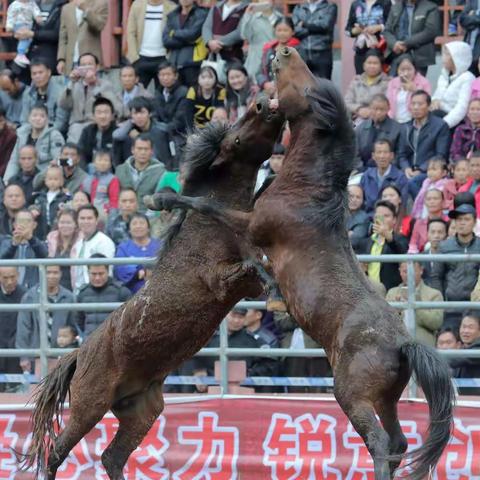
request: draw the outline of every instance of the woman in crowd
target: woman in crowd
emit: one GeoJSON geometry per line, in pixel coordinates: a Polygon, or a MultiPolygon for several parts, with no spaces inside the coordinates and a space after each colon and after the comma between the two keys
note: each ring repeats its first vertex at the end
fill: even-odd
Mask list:
{"type": "Polygon", "coordinates": [[[460,158],[452,165],[453,171],[453,178],[457,192],[469,181],[470,177],[470,163],[468,159],[464,158],[460,158]]]}
{"type": "Polygon", "coordinates": [[[275,91],[274,76],[271,67],[278,48],[284,46],[293,47],[297,48],[300,44],[299,40],[294,37],[294,26],[290,17],[280,17],[274,25],[275,39],[263,45],[260,72],[256,77],[257,83],[266,93],[271,94],[275,91]]]}
{"type": "Polygon", "coordinates": [[[353,118],[358,120],[368,118],[369,114],[368,104],[372,96],[379,93],[386,94],[389,78],[382,70],[382,56],[377,50],[369,50],[365,55],[365,60],[363,64],[363,73],[356,75],[350,84],[345,95],[345,103],[353,118]]]}
{"type": "Polygon", "coordinates": [[[257,86],[252,83],[248,77],[248,73],[243,65],[239,63],[232,63],[227,70],[226,106],[229,122],[232,124],[244,115],[249,105],[254,99],[259,90],[257,86]]]}
{"type": "MultiPolygon", "coordinates": [[[[150,223],[148,218],[145,214],[139,213],[134,213],[130,219],[128,226],[129,232],[131,239],[120,243],[115,254],[116,258],[141,257],[155,257],[162,243],[157,240],[150,237],[150,223]]],[[[138,291],[145,283],[145,267],[142,265],[119,265],[114,267],[114,277],[121,282],[134,293],[138,291]]]]}
{"type": "Polygon", "coordinates": [[[389,117],[394,119],[400,123],[406,123],[412,119],[409,107],[412,93],[418,90],[423,90],[430,94],[431,88],[429,81],[417,71],[413,60],[410,55],[406,54],[398,58],[396,76],[390,80],[387,90],[387,95],[390,105],[389,117]]]}
{"type": "Polygon", "coordinates": [[[480,98],[473,98],[469,103],[467,116],[464,121],[457,126],[454,133],[450,153],[450,162],[455,162],[462,158],[470,158],[473,152],[480,149],[480,98]]]}
{"type": "Polygon", "coordinates": [[[381,32],[383,31],[391,5],[391,1],[379,0],[354,0],[351,5],[345,30],[347,35],[354,38],[354,49],[355,53],[354,60],[356,73],[361,74],[363,70],[363,65],[367,51],[371,48],[380,48],[382,41],[381,32]]]}
{"type": "Polygon", "coordinates": [[[262,53],[264,44],[270,41],[274,38],[274,26],[278,20],[282,15],[278,10],[274,9],[272,0],[264,1],[256,0],[249,4],[242,18],[240,25],[240,30],[242,38],[248,43],[248,48],[247,57],[244,64],[250,78],[255,79],[261,68],[262,53]]]}
{"type": "MultiPolygon", "coordinates": [[[[47,236],[48,256],[52,258],[75,258],[79,255],[75,255],[75,245],[80,235],[77,224],[77,215],[75,210],[69,209],[65,209],[58,212],[56,223],[57,228],[51,231],[47,236]]],[[[74,268],[67,266],[61,266],[62,273],[61,284],[66,288],[71,291],[73,290],[72,275],[74,275],[74,268]]]]}
{"type": "Polygon", "coordinates": [[[411,216],[406,214],[406,206],[403,204],[402,199],[401,191],[394,185],[390,185],[382,189],[379,195],[381,200],[386,200],[392,203],[396,207],[397,221],[395,227],[395,232],[403,235],[408,238],[411,234],[413,223],[411,216]]]}
{"type": "Polygon", "coordinates": [[[186,120],[188,128],[192,128],[194,126],[198,128],[203,128],[212,118],[213,113],[216,108],[224,106],[225,100],[225,89],[218,84],[217,71],[211,66],[205,66],[200,69],[198,77],[198,86],[194,87],[190,87],[187,93],[187,106],[188,112],[186,120]]]}
{"type": "Polygon", "coordinates": [[[466,116],[470,99],[472,82],[474,81],[475,77],[469,70],[472,60],[472,51],[470,45],[464,42],[458,41],[453,41],[444,45],[442,49],[442,61],[443,67],[440,75],[438,79],[437,87],[432,97],[431,111],[435,114],[443,118],[450,128],[456,127],[466,116]]]}
{"type": "Polygon", "coordinates": [[[77,190],[79,191],[75,192],[72,198],[71,204],[72,208],[75,212],[78,212],[79,208],[83,206],[91,204],[91,200],[90,195],[82,190],[77,190]]]}

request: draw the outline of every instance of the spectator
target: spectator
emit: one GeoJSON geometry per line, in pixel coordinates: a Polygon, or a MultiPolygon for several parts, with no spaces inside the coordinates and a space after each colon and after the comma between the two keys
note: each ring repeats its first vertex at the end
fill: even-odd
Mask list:
{"type": "MultiPolygon", "coordinates": [[[[79,208],[77,220],[80,234],[77,241],[74,245],[71,252],[72,258],[89,258],[94,254],[101,254],[108,258],[113,258],[115,254],[115,246],[112,240],[106,235],[98,230],[98,223],[99,217],[98,210],[92,205],[87,205],[79,208]]],[[[88,282],[88,272],[86,266],[74,266],[72,282],[74,286],[74,291],[78,292],[81,286],[88,282]]]]}
{"type": "MultiPolygon", "coordinates": [[[[396,211],[394,205],[387,201],[379,200],[376,205],[375,210],[374,221],[372,229],[373,232],[371,236],[364,240],[359,242],[357,249],[357,253],[376,255],[389,254],[403,254],[407,252],[408,246],[408,241],[403,235],[395,233],[394,229],[396,220],[396,211]]],[[[375,282],[381,282],[388,291],[402,281],[399,273],[399,265],[395,263],[387,263],[371,262],[368,266],[368,277],[375,282]]]]}
{"type": "Polygon", "coordinates": [[[228,123],[228,113],[226,108],[222,107],[217,107],[213,112],[212,117],[210,122],[214,122],[227,125],[228,123]]]}
{"type": "Polygon", "coordinates": [[[16,214],[26,206],[26,198],[21,186],[17,184],[10,184],[5,187],[3,194],[3,204],[0,209],[0,235],[12,235],[14,228],[14,221],[16,214]]]}
{"type": "MultiPolygon", "coordinates": [[[[128,224],[128,228],[131,239],[124,241],[118,245],[115,256],[118,258],[139,257],[143,257],[147,258],[156,256],[161,246],[159,241],[150,237],[150,223],[148,218],[145,214],[139,213],[134,213],[129,220],[128,224]]],[[[119,265],[114,267],[114,277],[134,294],[142,288],[145,283],[145,267],[141,265],[128,264],[130,265],[119,265]]]]}
{"type": "Polygon", "coordinates": [[[439,190],[442,194],[443,198],[442,210],[449,211],[453,206],[453,200],[456,193],[455,183],[452,179],[447,177],[448,173],[448,168],[445,160],[440,157],[433,158],[428,161],[427,176],[423,183],[420,191],[416,197],[412,209],[412,217],[417,219],[420,218],[426,218],[428,215],[428,208],[425,201],[427,192],[433,189],[439,190]]]}
{"type": "MultiPolygon", "coordinates": [[[[55,258],[74,258],[78,257],[78,252],[74,251],[80,236],[77,223],[77,214],[74,210],[65,208],[59,211],[56,218],[56,229],[52,230],[47,236],[48,253],[48,257],[55,258]]],[[[75,267],[71,266],[62,266],[61,269],[62,272],[61,285],[70,290],[74,290],[74,284],[73,280],[75,267]]]]}
{"type": "MultiPolygon", "coordinates": [[[[116,282],[109,276],[109,269],[108,265],[90,265],[88,268],[88,282],[80,288],[77,298],[77,303],[103,303],[124,302],[128,300],[132,294],[127,288],[116,282]]],[[[76,322],[82,333],[83,340],[86,340],[91,333],[103,323],[110,314],[109,312],[97,311],[81,312],[77,312],[76,322]]],[[[90,258],[109,258],[99,253],[90,256],[90,258]]]]}
{"type": "Polygon", "coordinates": [[[79,212],[78,211],[82,206],[89,205],[91,202],[90,197],[87,193],[82,191],[83,190],[77,190],[73,195],[72,199],[71,206],[75,212],[79,212]]]}
{"type": "MultiPolygon", "coordinates": [[[[62,148],[58,160],[54,161],[54,162],[62,167],[64,178],[64,190],[72,195],[74,195],[80,188],[82,183],[88,174],[79,166],[81,159],[79,149],[77,145],[68,141],[62,148]]],[[[44,182],[45,172],[40,172],[34,179],[33,185],[35,190],[39,190],[44,187],[44,182]]]]}
{"type": "Polygon", "coordinates": [[[354,0],[350,6],[349,15],[345,29],[346,34],[354,39],[354,48],[355,54],[354,59],[356,74],[360,75],[363,71],[363,64],[365,60],[365,56],[369,48],[380,48],[382,41],[381,33],[383,32],[388,15],[391,6],[390,2],[382,0],[375,0],[373,3],[369,4],[361,0],[354,0]]]}
{"type": "Polygon", "coordinates": [[[109,213],[111,209],[118,208],[118,200],[120,189],[119,179],[112,173],[112,163],[110,151],[101,149],[96,152],[93,163],[94,171],[92,175],[87,176],[82,185],[82,190],[86,191],[89,195],[92,203],[98,210],[102,219],[109,213]]]}
{"type": "Polygon", "coordinates": [[[458,331],[453,329],[450,327],[443,327],[438,331],[436,339],[436,348],[439,350],[445,350],[458,349],[462,348],[462,344],[459,337],[458,331]]]}
{"type": "Polygon", "coordinates": [[[357,144],[357,150],[362,163],[362,170],[366,168],[376,166],[372,159],[372,153],[374,144],[377,139],[387,139],[392,147],[396,159],[398,155],[399,142],[401,131],[401,125],[387,116],[390,107],[388,98],[383,94],[376,94],[371,99],[369,105],[369,118],[364,121],[355,129],[357,144]]]}
{"type": "Polygon", "coordinates": [[[478,63],[480,56],[480,17],[476,1],[472,0],[466,0],[464,8],[460,13],[459,22],[465,33],[464,42],[469,44],[472,50],[472,55],[473,59],[471,69],[472,73],[476,76],[479,76],[478,63]]]}
{"type": "Polygon", "coordinates": [[[274,25],[274,32],[275,38],[263,45],[258,72],[255,78],[259,87],[270,95],[274,93],[276,89],[274,81],[274,73],[272,69],[272,62],[275,57],[277,49],[285,46],[297,48],[300,44],[300,41],[294,37],[294,27],[292,19],[289,17],[282,17],[277,19],[274,25]]]}
{"type": "Polygon", "coordinates": [[[446,122],[450,129],[455,127],[463,120],[467,113],[470,97],[471,85],[475,78],[473,74],[468,70],[472,61],[472,56],[471,47],[464,42],[453,41],[444,45],[442,49],[442,61],[443,67],[437,83],[437,87],[432,97],[432,102],[431,109],[446,122]]]}
{"type": "Polygon", "coordinates": [[[262,321],[264,317],[264,311],[256,309],[248,309],[234,308],[234,311],[239,314],[243,314],[244,318],[244,325],[246,329],[255,339],[260,340],[263,344],[267,345],[271,348],[279,348],[279,342],[277,338],[269,329],[262,325],[262,321]]]}
{"type": "Polygon", "coordinates": [[[428,0],[403,0],[395,3],[390,10],[383,34],[387,44],[386,55],[390,63],[394,63],[399,56],[405,53],[410,53],[415,60],[418,71],[425,76],[429,66],[435,64],[435,36],[440,35],[441,25],[440,15],[437,4],[428,0]]]}
{"type": "Polygon", "coordinates": [[[398,187],[392,184],[384,187],[380,192],[379,196],[381,200],[386,200],[390,202],[394,205],[396,212],[396,217],[395,232],[400,233],[406,237],[410,237],[413,224],[412,217],[406,213],[406,205],[402,199],[402,193],[398,187]]]}
{"type": "Polygon", "coordinates": [[[432,187],[425,195],[425,205],[427,212],[426,217],[418,218],[415,222],[410,241],[408,253],[416,254],[422,252],[428,240],[428,226],[430,221],[439,218],[447,222],[448,218],[443,212],[444,195],[442,191],[432,187]]]}
{"type": "MultiPolygon", "coordinates": [[[[447,239],[449,223],[441,217],[428,219],[427,228],[427,243],[425,244],[423,253],[428,254],[440,254],[440,243],[447,239]]],[[[432,281],[432,273],[435,263],[430,260],[423,262],[424,273],[423,271],[423,278],[426,284],[430,286],[432,281]]]]}
{"type": "Polygon", "coordinates": [[[14,125],[18,126],[21,122],[22,106],[22,97],[25,89],[25,85],[20,80],[17,74],[8,69],[5,69],[0,72],[0,105],[5,110],[7,121],[14,125]]]}
{"type": "MultiPolygon", "coordinates": [[[[19,273],[16,267],[0,267],[0,304],[4,305],[21,303],[25,290],[18,282],[19,273]]],[[[9,312],[5,311],[0,312],[0,348],[15,348],[15,340],[17,328],[17,319],[18,311],[14,310],[9,312]]],[[[9,374],[21,373],[17,358],[2,357],[0,360],[0,372],[9,374]]],[[[0,385],[0,391],[5,391],[6,384],[0,385]]]]}
{"type": "Polygon", "coordinates": [[[2,147],[0,150],[0,178],[3,178],[8,163],[12,152],[14,148],[17,138],[15,130],[8,124],[5,109],[1,105],[1,98],[0,101],[0,144],[2,147]]]}
{"type": "Polygon", "coordinates": [[[205,66],[200,69],[197,87],[190,87],[187,93],[187,114],[186,119],[187,125],[190,129],[194,126],[197,128],[203,128],[211,120],[213,112],[215,108],[223,106],[225,101],[225,89],[218,84],[217,74],[214,68],[210,66],[205,66]]]}
{"type": "Polygon", "coordinates": [[[69,117],[68,140],[74,142],[78,141],[83,130],[93,118],[93,107],[94,103],[99,96],[110,100],[116,113],[120,114],[122,110],[122,103],[120,98],[115,92],[112,84],[107,79],[99,77],[99,62],[98,58],[90,53],[85,53],[79,57],[79,66],[72,70],[69,77],[70,81],[60,96],[58,102],[59,106],[69,112],[69,117]]]}
{"type": "Polygon", "coordinates": [[[400,140],[399,155],[398,162],[400,167],[405,174],[409,182],[408,190],[413,199],[417,196],[426,177],[428,160],[434,157],[438,157],[448,158],[448,152],[450,140],[450,133],[448,125],[441,119],[433,115],[428,111],[431,104],[431,97],[427,92],[420,90],[413,93],[411,98],[410,107],[412,115],[412,120],[406,124],[406,128],[403,131],[400,140]]]}
{"type": "MultiPolygon", "coordinates": [[[[40,347],[40,319],[38,310],[32,311],[20,311],[18,315],[15,347],[19,349],[34,349],[40,347]]],[[[75,302],[74,297],[71,291],[61,286],[61,270],[59,266],[50,265],[46,267],[47,286],[47,294],[48,302],[54,304],[70,304],[75,302]]],[[[74,312],[67,309],[63,310],[54,310],[47,315],[47,336],[48,346],[53,348],[57,346],[56,340],[58,336],[58,332],[59,328],[69,325],[74,327],[74,312]]],[[[40,302],[40,288],[38,282],[23,295],[21,303],[30,304],[35,304],[40,302]]],[[[23,357],[20,360],[20,366],[23,372],[30,373],[32,365],[32,359],[23,357]]]]}
{"type": "Polygon", "coordinates": [[[220,55],[223,60],[231,62],[235,60],[241,62],[243,61],[242,40],[240,30],[240,21],[248,5],[247,0],[222,0],[210,9],[202,28],[202,37],[211,53],[220,55]]]}
{"type": "Polygon", "coordinates": [[[455,185],[456,191],[460,191],[461,188],[469,181],[470,173],[470,163],[468,159],[459,159],[452,165],[453,171],[453,178],[455,185]]]}
{"type": "Polygon", "coordinates": [[[102,62],[101,32],[107,24],[108,10],[108,0],[75,0],[64,5],[61,12],[60,29],[58,40],[57,70],[60,75],[70,75],[73,68],[79,63],[82,56],[86,53],[94,55],[97,60],[97,65],[102,62]]]}
{"type": "Polygon", "coordinates": [[[160,86],[155,95],[155,114],[163,134],[159,137],[163,142],[161,158],[169,170],[178,170],[178,161],[177,148],[183,144],[183,134],[186,130],[187,102],[186,96],[188,89],[179,83],[177,70],[171,63],[165,62],[158,67],[158,77],[160,86]]]}
{"type": "Polygon", "coordinates": [[[388,115],[402,124],[410,121],[412,118],[410,107],[411,98],[413,93],[419,90],[426,91],[429,95],[431,92],[431,87],[429,82],[424,76],[417,72],[413,58],[409,54],[405,54],[398,57],[396,76],[390,80],[387,90],[387,94],[390,104],[390,108],[388,115]]]}
{"type": "MultiPolygon", "coordinates": [[[[241,36],[248,44],[247,58],[245,60],[244,65],[251,79],[255,79],[261,71],[263,53],[265,44],[270,43],[274,38],[274,31],[278,23],[282,17],[281,13],[275,8],[272,0],[265,2],[261,2],[257,1],[248,5],[240,23],[240,32],[241,36]]],[[[287,26],[291,31],[290,37],[292,37],[294,28],[291,19],[289,19],[290,26],[284,21],[282,26],[287,26]]]]}
{"type": "Polygon", "coordinates": [[[470,100],[467,116],[455,129],[452,144],[450,150],[450,161],[455,162],[462,158],[470,158],[474,151],[480,150],[480,98],[470,100]]]}
{"type": "MultiPolygon", "coordinates": [[[[471,94],[470,99],[475,99],[480,98],[480,77],[478,77],[472,82],[471,87],[471,94]]],[[[472,64],[470,68],[470,72],[471,70],[473,74],[475,70],[478,72],[478,61],[476,62],[472,62],[472,64]]]]}
{"type": "Polygon", "coordinates": [[[387,75],[382,70],[382,61],[381,54],[375,50],[369,50],[365,56],[365,60],[363,64],[363,73],[356,75],[349,85],[344,97],[346,105],[355,120],[364,120],[370,117],[370,113],[368,105],[373,96],[380,93],[385,94],[387,90],[389,79],[387,75]]]}
{"type": "MultiPolygon", "coordinates": [[[[31,212],[24,209],[16,212],[12,235],[3,238],[0,243],[0,259],[31,259],[46,258],[48,253],[46,245],[33,235],[37,224],[31,212]]],[[[18,268],[19,276],[19,283],[25,287],[29,288],[38,283],[39,276],[37,267],[32,266],[18,268]]]]}
{"type": "Polygon", "coordinates": [[[58,348],[79,348],[79,343],[77,339],[78,333],[75,327],[67,325],[59,328],[57,336],[57,344],[58,348]]]}
{"type": "Polygon", "coordinates": [[[165,28],[163,30],[163,43],[169,52],[169,60],[176,68],[179,74],[180,83],[188,87],[195,86],[199,72],[201,63],[207,55],[207,50],[201,36],[202,27],[208,14],[208,10],[195,4],[193,0],[180,0],[180,5],[168,14],[165,28]]]}
{"type": "MultiPolygon", "coordinates": [[[[431,278],[431,283],[432,287],[442,291],[447,301],[468,301],[477,281],[479,269],[479,263],[464,263],[436,262],[433,267],[431,278]]],[[[475,220],[475,208],[469,204],[461,204],[449,213],[449,217],[455,220],[456,235],[449,238],[440,244],[439,253],[444,254],[473,254],[480,253],[480,239],[474,236],[475,220]]],[[[460,320],[457,312],[447,312],[445,314],[445,319],[446,325],[458,327],[460,320]]]]}
{"type": "MultiPolygon", "coordinates": [[[[465,350],[480,349],[480,316],[477,310],[472,310],[464,313],[460,326],[459,333],[463,346],[465,350]]],[[[476,378],[480,377],[480,359],[476,358],[470,358],[466,357],[450,358],[449,363],[451,368],[454,369],[456,378],[476,378]]],[[[465,394],[480,394],[480,388],[461,388],[458,393],[465,394]]]]}
{"type": "Polygon", "coordinates": [[[273,181],[276,176],[280,171],[282,167],[285,154],[285,149],[281,143],[275,143],[271,157],[263,163],[257,174],[256,184],[254,190],[256,200],[262,193],[273,181]]]}
{"type": "Polygon", "coordinates": [[[110,211],[106,227],[106,234],[114,241],[115,245],[119,245],[120,243],[129,241],[130,238],[128,228],[129,222],[132,216],[138,212],[138,204],[136,192],[133,188],[125,188],[120,191],[119,198],[119,208],[110,211]]]}
{"type": "Polygon", "coordinates": [[[477,218],[480,218],[480,149],[473,152],[469,162],[470,166],[470,177],[466,183],[459,188],[458,192],[469,192],[474,195],[475,201],[475,205],[477,214],[477,218]]]}
{"type": "Polygon", "coordinates": [[[300,3],[295,6],[292,13],[292,19],[295,26],[295,35],[301,42],[299,51],[309,68],[315,76],[323,78],[331,79],[333,64],[333,52],[332,47],[334,34],[334,30],[337,18],[337,5],[326,0],[319,2],[312,0],[307,0],[307,3],[300,3]]]}
{"type": "MultiPolygon", "coordinates": [[[[443,320],[443,310],[423,309],[415,311],[415,339],[421,343],[433,347],[435,344],[435,332],[442,326],[443,320]]],[[[440,291],[426,285],[422,279],[423,269],[422,265],[418,262],[414,262],[415,280],[415,300],[418,301],[432,302],[443,301],[443,297],[440,291]]],[[[400,276],[403,282],[398,286],[390,289],[387,293],[385,300],[395,302],[406,302],[408,298],[407,273],[407,263],[401,263],[399,268],[400,276]]]]}
{"type": "Polygon", "coordinates": [[[143,134],[134,139],[132,147],[132,156],[127,159],[124,164],[117,166],[116,173],[122,189],[131,188],[136,191],[139,208],[140,211],[144,211],[143,196],[154,194],[157,183],[165,170],[163,163],[153,157],[153,149],[152,140],[147,136],[143,134]]]}
{"type": "Polygon", "coordinates": [[[359,185],[349,185],[348,190],[349,200],[348,204],[349,208],[349,215],[347,221],[347,228],[350,241],[355,249],[357,242],[368,237],[368,232],[370,223],[370,219],[369,217],[363,208],[364,202],[363,188],[359,185]]]}
{"type": "Polygon", "coordinates": [[[7,181],[19,172],[19,156],[20,148],[26,145],[33,145],[37,153],[37,166],[40,171],[44,171],[53,158],[57,158],[64,143],[64,139],[60,132],[52,127],[48,126],[48,113],[45,105],[40,103],[35,105],[32,109],[29,116],[29,123],[23,125],[17,129],[17,141],[3,178],[7,181]]]}
{"type": "Polygon", "coordinates": [[[55,165],[51,165],[46,169],[45,182],[45,189],[39,192],[34,195],[34,202],[30,209],[36,219],[37,225],[36,234],[41,240],[45,240],[47,235],[53,226],[58,214],[59,210],[65,206],[70,199],[70,196],[63,192],[64,180],[61,167],[55,165]]]}
{"type": "Polygon", "coordinates": [[[238,63],[232,63],[229,67],[227,71],[226,102],[226,108],[228,115],[228,119],[230,124],[234,123],[246,113],[248,107],[258,93],[258,87],[251,82],[248,77],[248,73],[242,65],[238,63]]]}
{"type": "Polygon", "coordinates": [[[116,128],[114,107],[112,103],[109,99],[101,97],[97,97],[94,102],[92,107],[93,115],[93,122],[85,127],[82,132],[78,143],[81,147],[83,155],[83,159],[89,173],[93,173],[93,165],[90,165],[97,151],[108,149],[111,150],[113,146],[113,133],[116,128]]]}
{"type": "Polygon", "coordinates": [[[153,78],[157,87],[157,71],[158,65],[166,60],[166,49],[163,43],[162,35],[166,22],[168,14],[176,8],[176,4],[169,0],[138,0],[131,5],[128,17],[127,32],[127,59],[134,66],[141,82],[146,89],[153,78]]]}
{"type": "Polygon", "coordinates": [[[138,97],[153,98],[153,96],[143,85],[139,80],[139,77],[135,69],[132,65],[124,65],[120,71],[120,80],[122,89],[121,92],[121,96],[123,103],[123,108],[120,116],[120,120],[127,120],[130,116],[130,110],[129,103],[134,99],[138,97]]]}
{"type": "Polygon", "coordinates": [[[114,166],[122,165],[131,154],[133,140],[140,134],[147,134],[152,139],[155,157],[160,158],[164,157],[165,141],[165,133],[158,121],[152,117],[153,109],[153,102],[149,99],[145,97],[136,97],[129,103],[130,115],[130,119],[125,121],[114,131],[112,136],[113,140],[114,166]]]}
{"type": "Polygon", "coordinates": [[[22,95],[22,111],[20,120],[22,124],[28,123],[31,110],[38,104],[42,104],[46,106],[48,115],[49,124],[57,130],[61,132],[66,132],[68,120],[67,112],[57,105],[57,101],[64,88],[64,83],[62,78],[58,77],[52,77],[52,72],[49,67],[47,61],[40,58],[34,60],[30,63],[31,85],[26,87],[22,95]]]}
{"type": "Polygon", "coordinates": [[[364,192],[365,202],[365,209],[367,213],[372,213],[374,209],[376,201],[378,200],[380,191],[388,185],[392,184],[398,187],[402,193],[402,200],[406,204],[407,194],[407,180],[404,174],[398,168],[393,165],[394,155],[390,142],[385,139],[380,139],[375,142],[373,147],[372,158],[376,166],[368,168],[362,176],[360,184],[364,192]]]}
{"type": "Polygon", "coordinates": [[[33,182],[35,175],[39,174],[39,169],[37,167],[37,155],[35,147],[31,145],[25,145],[19,149],[19,165],[20,169],[17,174],[10,178],[9,184],[18,184],[22,189],[25,196],[27,206],[32,204],[33,200],[33,182]]]}
{"type": "MultiPolygon", "coordinates": [[[[54,0],[51,2],[48,0],[40,0],[39,5],[43,15],[45,11],[45,21],[41,24],[35,24],[33,30],[25,31],[24,36],[33,40],[28,55],[32,63],[38,59],[44,60],[51,72],[56,73],[57,59],[57,53],[59,41],[60,29],[60,19],[62,7],[69,1],[65,0],[54,0]]],[[[17,33],[16,38],[21,38],[17,33]]]]}

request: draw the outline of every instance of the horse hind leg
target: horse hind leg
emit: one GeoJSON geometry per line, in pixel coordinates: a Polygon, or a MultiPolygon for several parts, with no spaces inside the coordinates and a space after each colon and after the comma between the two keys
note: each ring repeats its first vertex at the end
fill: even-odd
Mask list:
{"type": "Polygon", "coordinates": [[[124,480],[123,469],[129,457],[142,441],[164,408],[164,404],[161,384],[156,383],[150,387],[147,391],[130,398],[127,406],[121,406],[113,407],[112,411],[119,421],[119,427],[114,438],[103,453],[101,459],[108,476],[112,480],[124,480]]]}

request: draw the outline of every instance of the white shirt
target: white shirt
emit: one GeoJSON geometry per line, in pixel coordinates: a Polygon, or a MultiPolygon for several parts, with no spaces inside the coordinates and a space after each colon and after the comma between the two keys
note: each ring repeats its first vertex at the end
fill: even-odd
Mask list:
{"type": "MultiPolygon", "coordinates": [[[[82,10],[77,7],[75,7],[75,13],[77,26],[79,26],[82,22],[84,17],[84,13],[83,10],[82,10]]],[[[73,55],[73,62],[77,64],[80,55],[79,53],[79,49],[78,38],[75,43],[73,55]]]]}
{"type": "Polygon", "coordinates": [[[222,21],[225,21],[231,13],[238,5],[239,4],[228,5],[228,3],[226,3],[223,5],[222,12],[222,21]]]}
{"type": "Polygon", "coordinates": [[[144,31],[139,53],[139,54],[143,56],[149,57],[166,56],[166,50],[163,45],[162,35],[163,31],[163,4],[159,5],[151,5],[147,3],[144,26],[144,31]]]}
{"type": "Polygon", "coordinates": [[[408,93],[406,90],[400,89],[398,92],[396,100],[396,112],[395,119],[400,123],[405,123],[411,120],[411,114],[408,107],[408,93]]]}

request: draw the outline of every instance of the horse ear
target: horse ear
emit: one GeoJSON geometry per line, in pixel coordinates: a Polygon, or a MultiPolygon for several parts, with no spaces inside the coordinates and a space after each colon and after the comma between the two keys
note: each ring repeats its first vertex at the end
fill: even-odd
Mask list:
{"type": "Polygon", "coordinates": [[[217,155],[211,164],[210,163],[209,169],[214,169],[224,165],[229,162],[223,157],[225,156],[222,155],[218,155],[218,157],[217,155]]]}

